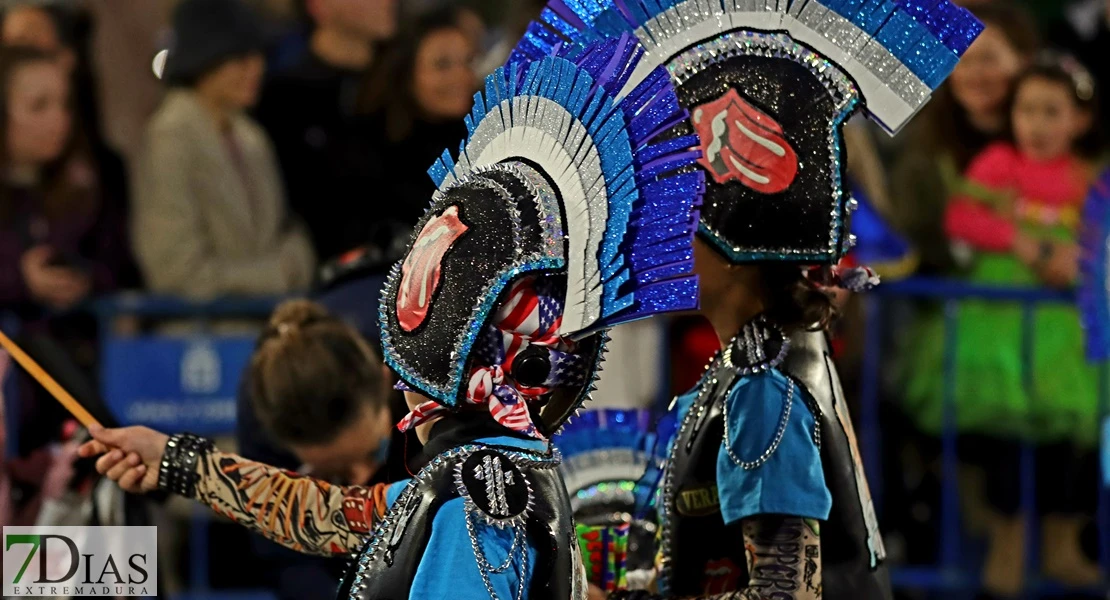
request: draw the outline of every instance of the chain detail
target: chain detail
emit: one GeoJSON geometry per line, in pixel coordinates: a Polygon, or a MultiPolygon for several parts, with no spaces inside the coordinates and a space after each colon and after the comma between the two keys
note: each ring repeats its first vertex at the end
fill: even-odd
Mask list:
{"type": "MultiPolygon", "coordinates": [[[[356,568],[349,595],[350,600],[358,600],[360,592],[368,587],[368,571],[370,563],[381,559],[381,554],[392,537],[404,533],[396,530],[404,520],[401,509],[417,496],[419,486],[430,479],[433,471],[446,463],[464,460],[474,452],[489,447],[484,445],[470,444],[446,451],[435,458],[427,465],[410,481],[357,555],[357,559],[353,566],[356,568]]],[[[560,453],[554,448],[547,457],[539,457],[531,453],[514,451],[498,450],[513,460],[518,466],[535,469],[556,469],[562,460],[560,453]]],[[[527,544],[522,544],[523,570],[527,568],[527,544]]],[[[522,571],[518,599],[522,598],[526,571],[522,571]]],[[[492,590],[492,586],[487,581],[487,589],[492,590]]],[[[483,573],[484,580],[488,580],[488,575],[483,573]]],[[[491,591],[491,598],[495,597],[491,591]]]]}
{"type": "Polygon", "coordinates": [[[765,464],[778,448],[781,443],[790,419],[795,392],[795,383],[788,378],[788,392],[776,432],[770,444],[758,458],[752,461],[743,461],[735,454],[731,446],[730,441],[728,410],[728,402],[722,397],[723,407],[724,433],[724,444],[726,451],[733,463],[745,470],[753,470],[765,464]]]}
{"type": "Polygon", "coordinates": [[[482,580],[491,600],[499,600],[490,580],[490,574],[502,574],[511,567],[518,548],[520,549],[521,563],[517,571],[518,579],[518,588],[514,600],[523,600],[525,583],[527,576],[527,546],[524,527],[516,526],[512,527],[514,535],[512,544],[509,549],[504,563],[496,567],[491,564],[486,557],[477,533],[477,527],[473,521],[472,511],[466,510],[464,514],[466,527],[482,580]]]}

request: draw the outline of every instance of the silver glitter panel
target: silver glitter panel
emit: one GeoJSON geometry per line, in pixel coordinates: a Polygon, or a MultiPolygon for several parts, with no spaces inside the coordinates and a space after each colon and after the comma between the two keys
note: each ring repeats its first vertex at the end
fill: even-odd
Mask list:
{"type": "Polygon", "coordinates": [[[546,152],[535,152],[529,155],[559,185],[568,218],[565,231],[571,238],[571,253],[582,252],[582,259],[570,260],[568,264],[568,303],[584,306],[585,322],[595,322],[601,315],[600,274],[596,260],[586,260],[596,255],[604,235],[608,201],[600,155],[585,127],[554,101],[540,97],[525,97],[503,101],[496,110],[503,115],[509,113],[513,114],[512,129],[506,130],[502,119],[486,119],[478,125],[467,147],[467,162],[460,160],[455,172],[456,177],[463,176],[477,164],[487,164],[513,158],[502,137],[526,135],[529,130],[541,132],[554,139],[543,142],[552,145],[546,152]],[[582,287],[572,293],[569,287],[577,279],[582,287]],[[582,197],[575,199],[574,186],[582,189],[582,197]],[[574,227],[575,222],[585,223],[585,228],[574,227]],[[543,159],[544,154],[554,158],[548,162],[543,159]],[[580,206],[575,204],[576,200],[586,203],[580,206]]]}
{"type": "Polygon", "coordinates": [[[671,62],[689,46],[710,44],[713,36],[739,31],[754,31],[758,29],[787,29],[800,41],[830,52],[829,59],[841,63],[841,67],[861,82],[863,92],[875,95],[871,111],[877,119],[891,129],[896,130],[929,99],[933,89],[919,77],[910,72],[897,57],[872,38],[872,34],[864,31],[834,10],[817,0],[797,0],[790,2],[783,0],[687,0],[660,13],[639,27],[635,32],[649,53],[649,60],[637,68],[637,75],[645,77],[652,65],[671,62]],[[782,22],[752,20],[753,16],[760,13],[781,13],[782,22]],[[716,22],[719,26],[710,30],[696,31],[702,23],[716,22]],[[889,104],[900,101],[905,106],[889,104]]]}
{"type": "Polygon", "coordinates": [[[932,91],[926,84],[913,74],[893,55],[869,35],[834,10],[828,9],[816,2],[809,2],[798,17],[799,22],[822,35],[867,69],[881,82],[889,85],[892,91],[907,104],[915,108],[920,106],[923,99],[932,91]],[[871,46],[865,53],[864,46],[871,46]]]}
{"type": "Polygon", "coordinates": [[[537,211],[540,216],[540,225],[543,231],[543,251],[548,258],[559,258],[563,256],[565,245],[565,231],[558,199],[556,193],[547,180],[537,171],[530,166],[526,164],[513,161],[499,165],[500,168],[506,169],[517,175],[531,187],[534,195],[537,211]]]}
{"type": "Polygon", "coordinates": [[[679,87],[707,67],[737,56],[756,56],[788,58],[806,66],[825,86],[840,108],[859,101],[860,94],[851,79],[833,63],[799,44],[786,34],[769,34],[742,31],[727,34],[697,46],[675,57],[667,66],[679,87]]]}

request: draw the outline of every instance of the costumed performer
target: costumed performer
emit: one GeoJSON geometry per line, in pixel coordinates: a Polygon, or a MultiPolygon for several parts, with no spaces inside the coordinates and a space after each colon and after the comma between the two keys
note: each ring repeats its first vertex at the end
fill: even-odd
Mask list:
{"type": "MultiPolygon", "coordinates": [[[[707,187],[695,255],[701,286],[701,312],[712,322],[722,347],[697,386],[672,404],[680,422],[659,487],[660,543],[656,587],[663,597],[866,600],[891,598],[883,546],[848,411],[823,331],[835,311],[821,285],[861,290],[877,282],[871,270],[833,268],[853,243],[845,228],[853,206],[844,182],[843,123],[861,108],[890,132],[897,131],[923,106],[982,28],[966,10],[943,0],[685,0],[553,0],[516,49],[515,60],[530,61],[556,46],[564,47],[634,31],[648,52],[635,77],[665,64],[692,119],[674,133],[698,135],[707,187]]],[[[645,591],[614,593],[621,598],[654,597],[645,591]]]]}
{"type": "Polygon", "coordinates": [[[664,311],[694,309],[698,300],[692,246],[704,176],[693,167],[699,155],[691,136],[656,144],[656,137],[687,118],[661,68],[618,97],[644,52],[632,36],[606,41],[570,60],[549,55],[523,68],[502,69],[490,76],[467,124],[471,132],[455,165],[448,153],[429,171],[440,190],[416,231],[408,255],[391,273],[380,303],[384,360],[401,376],[411,410],[398,427],[415,430],[433,460],[410,481],[368,488],[333,486],[218,451],[209,440],[186,434],[170,437],[142,428],[94,431],[95,440],[82,448],[85,456],[103,453],[97,468],[131,491],[168,490],[195,499],[285,545],[307,553],[355,554],[356,559],[340,587],[340,598],[585,598],[585,581],[558,455],[546,441],[588,397],[601,361],[607,327],[664,311]]]}

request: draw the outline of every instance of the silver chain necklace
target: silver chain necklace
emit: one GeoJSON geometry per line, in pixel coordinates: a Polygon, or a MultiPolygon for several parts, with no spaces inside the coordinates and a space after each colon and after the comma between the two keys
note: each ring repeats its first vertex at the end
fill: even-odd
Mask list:
{"type": "Polygon", "coordinates": [[[482,580],[491,600],[499,600],[490,580],[490,573],[495,575],[503,573],[511,567],[518,546],[520,550],[521,565],[517,571],[518,583],[515,600],[523,600],[525,583],[527,576],[527,544],[523,527],[513,526],[514,538],[506,557],[505,562],[495,567],[487,559],[471,515],[471,511],[467,510],[464,513],[464,520],[482,580]]]}

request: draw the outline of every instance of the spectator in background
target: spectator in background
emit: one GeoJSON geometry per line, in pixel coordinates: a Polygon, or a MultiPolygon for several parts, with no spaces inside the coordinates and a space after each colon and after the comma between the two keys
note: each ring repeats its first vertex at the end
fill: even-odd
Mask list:
{"type": "MultiPolygon", "coordinates": [[[[422,468],[421,445],[407,441],[404,433],[389,426],[409,411],[401,393],[388,389],[393,377],[382,367],[378,345],[379,317],[376,303],[365,300],[379,297],[385,278],[373,253],[353,251],[323,267],[313,303],[291,303],[273,316],[276,322],[298,321],[301,335],[297,340],[266,337],[256,361],[269,363],[268,369],[243,378],[245,384],[256,378],[265,386],[288,389],[291,381],[309,389],[303,394],[270,395],[267,402],[252,398],[251,385],[241,385],[237,402],[236,436],[241,456],[288,470],[302,470],[307,460],[323,475],[336,477],[348,483],[379,483],[399,480],[422,468]],[[346,422],[346,416],[361,406],[366,410],[389,402],[388,440],[378,435],[380,423],[364,418],[360,424],[346,422]],[[330,403],[336,410],[335,418],[325,417],[303,418],[302,412],[330,403]],[[298,361],[300,356],[327,341],[326,360],[311,362],[298,361]],[[388,454],[386,461],[371,475],[371,445],[378,444],[379,452],[388,454]],[[307,452],[293,452],[311,438],[335,440],[331,443],[311,444],[307,452]],[[291,372],[289,378],[273,365],[302,364],[307,367],[291,372]],[[279,435],[293,425],[304,428],[309,435],[279,435]],[[382,376],[385,388],[377,398],[377,385],[371,382],[382,376]],[[348,367],[339,376],[334,372],[337,362],[348,367]],[[266,373],[279,375],[282,381],[267,381],[266,373]],[[333,383],[340,382],[342,390],[336,394],[333,383]],[[361,434],[357,441],[351,436],[361,434]]],[[[281,600],[329,600],[334,597],[334,583],[343,571],[342,561],[312,558],[281,548],[261,538],[254,539],[258,555],[266,560],[273,589],[281,600]]]]}
{"type": "Polygon", "coordinates": [[[493,72],[507,61],[512,50],[523,36],[531,22],[536,19],[547,4],[547,0],[513,0],[510,4],[511,8],[500,36],[496,43],[482,58],[477,68],[478,74],[483,77],[493,72]]]}
{"type": "Polygon", "coordinates": [[[379,202],[388,201],[374,193],[386,175],[381,162],[380,132],[357,126],[354,119],[360,112],[359,100],[369,73],[378,60],[379,45],[393,35],[397,20],[398,0],[302,0],[313,27],[307,51],[293,66],[272,75],[266,83],[255,115],[274,141],[293,211],[306,222],[319,258],[325,260],[370,241],[379,202]]]}
{"type": "MultiPolygon", "coordinates": [[[[95,359],[94,326],[89,319],[67,313],[93,294],[113,291],[129,261],[126,243],[124,215],[112,213],[113,202],[106,198],[97,164],[72,116],[69,80],[55,57],[30,48],[0,47],[0,179],[0,308],[14,311],[22,321],[25,348],[87,406],[96,396],[89,375],[95,359]]],[[[24,380],[19,442],[24,453],[57,437],[65,412],[28,380],[24,380]]]]}
{"type": "MultiPolygon", "coordinates": [[[[1083,335],[1076,307],[1063,305],[1040,307],[1035,314],[1030,374],[1023,371],[1023,308],[1014,304],[968,301],[961,303],[957,323],[953,393],[960,432],[984,437],[984,447],[965,456],[984,467],[987,500],[995,511],[988,523],[990,545],[983,580],[990,592],[1010,597],[1022,591],[1027,520],[1034,515],[1019,514],[1020,442],[1038,443],[1038,511],[1042,513],[1043,574],[1072,586],[1094,586],[1100,580],[1098,566],[1081,552],[1080,539],[1084,514],[1094,514],[1095,449],[1098,442],[1097,372],[1083,357],[1083,335]]],[[[1096,103],[1093,77],[1072,58],[1050,55],[1038,61],[1016,79],[1006,139],[992,144],[973,159],[966,173],[968,184],[957,189],[946,210],[945,227],[952,241],[969,246],[976,258],[968,278],[984,285],[1071,287],[1078,275],[1080,213],[1094,174],[1092,155],[1096,103]]],[[[908,380],[905,405],[927,431],[936,434],[942,423],[946,332],[939,316],[914,329],[913,371],[908,380]]]]}
{"type": "Polygon", "coordinates": [[[37,48],[47,52],[55,53],[59,63],[68,74],[76,68],[77,60],[76,53],[70,48],[63,46],[59,29],[53,15],[41,3],[17,4],[3,12],[3,21],[0,25],[0,41],[6,46],[17,46],[37,48]]]}
{"type": "MultiPolygon", "coordinates": [[[[381,128],[385,136],[382,164],[388,176],[376,194],[364,201],[372,204],[377,218],[391,221],[398,227],[410,230],[423,213],[435,189],[426,171],[446,148],[456,148],[467,134],[463,119],[471,110],[478,82],[473,66],[475,51],[455,9],[448,8],[426,13],[398,36],[398,42],[383,58],[383,62],[369,88],[368,107],[373,115],[372,128],[381,128]]],[[[400,238],[407,242],[407,235],[400,238]]]]}
{"type": "Polygon", "coordinates": [[[470,4],[465,4],[456,8],[456,19],[460,28],[467,36],[477,56],[481,56],[486,50],[486,46],[489,34],[486,23],[476,8],[470,4]]]}
{"type": "Polygon", "coordinates": [[[35,314],[71,308],[93,293],[114,290],[120,265],[126,260],[126,246],[122,243],[123,215],[105,218],[96,165],[80,132],[74,129],[68,78],[55,57],[30,48],[0,48],[0,137],[4,145],[0,150],[4,179],[0,184],[0,287],[0,304],[21,306],[35,314]]]}
{"type": "MultiPolygon", "coordinates": [[[[130,213],[127,167],[117,152],[105,143],[99,116],[95,81],[85,53],[78,52],[72,34],[77,22],[86,22],[74,14],[64,13],[61,7],[50,10],[40,3],[15,5],[4,12],[0,24],[0,45],[33,48],[54,57],[69,77],[76,128],[81,134],[98,171],[103,213],[122,220],[130,213]],[[69,28],[62,27],[63,21],[72,22],[69,28]],[[72,35],[64,35],[63,30],[67,31],[72,35]]],[[[140,286],[140,278],[136,267],[128,254],[127,263],[118,265],[117,282],[121,288],[136,288],[140,286]]]]}
{"type": "Polygon", "coordinates": [[[392,391],[392,378],[378,355],[354,328],[328,313],[321,305],[305,300],[285,302],[275,310],[252,358],[248,381],[250,402],[267,435],[292,452],[314,477],[347,485],[367,485],[385,464],[390,452],[392,425],[396,419],[391,414],[388,401],[392,391]]]}
{"type": "Polygon", "coordinates": [[[164,77],[172,88],[148,126],[144,150],[138,160],[135,181],[135,214],[133,236],[136,252],[152,291],[196,298],[207,298],[227,294],[279,294],[307,288],[313,276],[314,258],[307,234],[287,213],[282,183],[270,143],[262,129],[241,111],[255,104],[264,66],[262,36],[255,15],[238,0],[184,0],[174,11],[175,44],[166,60],[164,77]]]}
{"type": "Polygon", "coordinates": [[[1005,134],[1007,103],[1013,80],[1030,60],[1039,47],[1037,31],[1029,17],[1016,6],[999,2],[974,6],[972,10],[986,26],[981,36],[972,44],[935,100],[926,108],[926,112],[902,134],[903,148],[895,163],[891,178],[892,221],[909,237],[919,253],[923,271],[932,272],[951,270],[956,265],[943,232],[943,217],[946,202],[972,158],[990,143],[999,139],[1005,134]]]}

